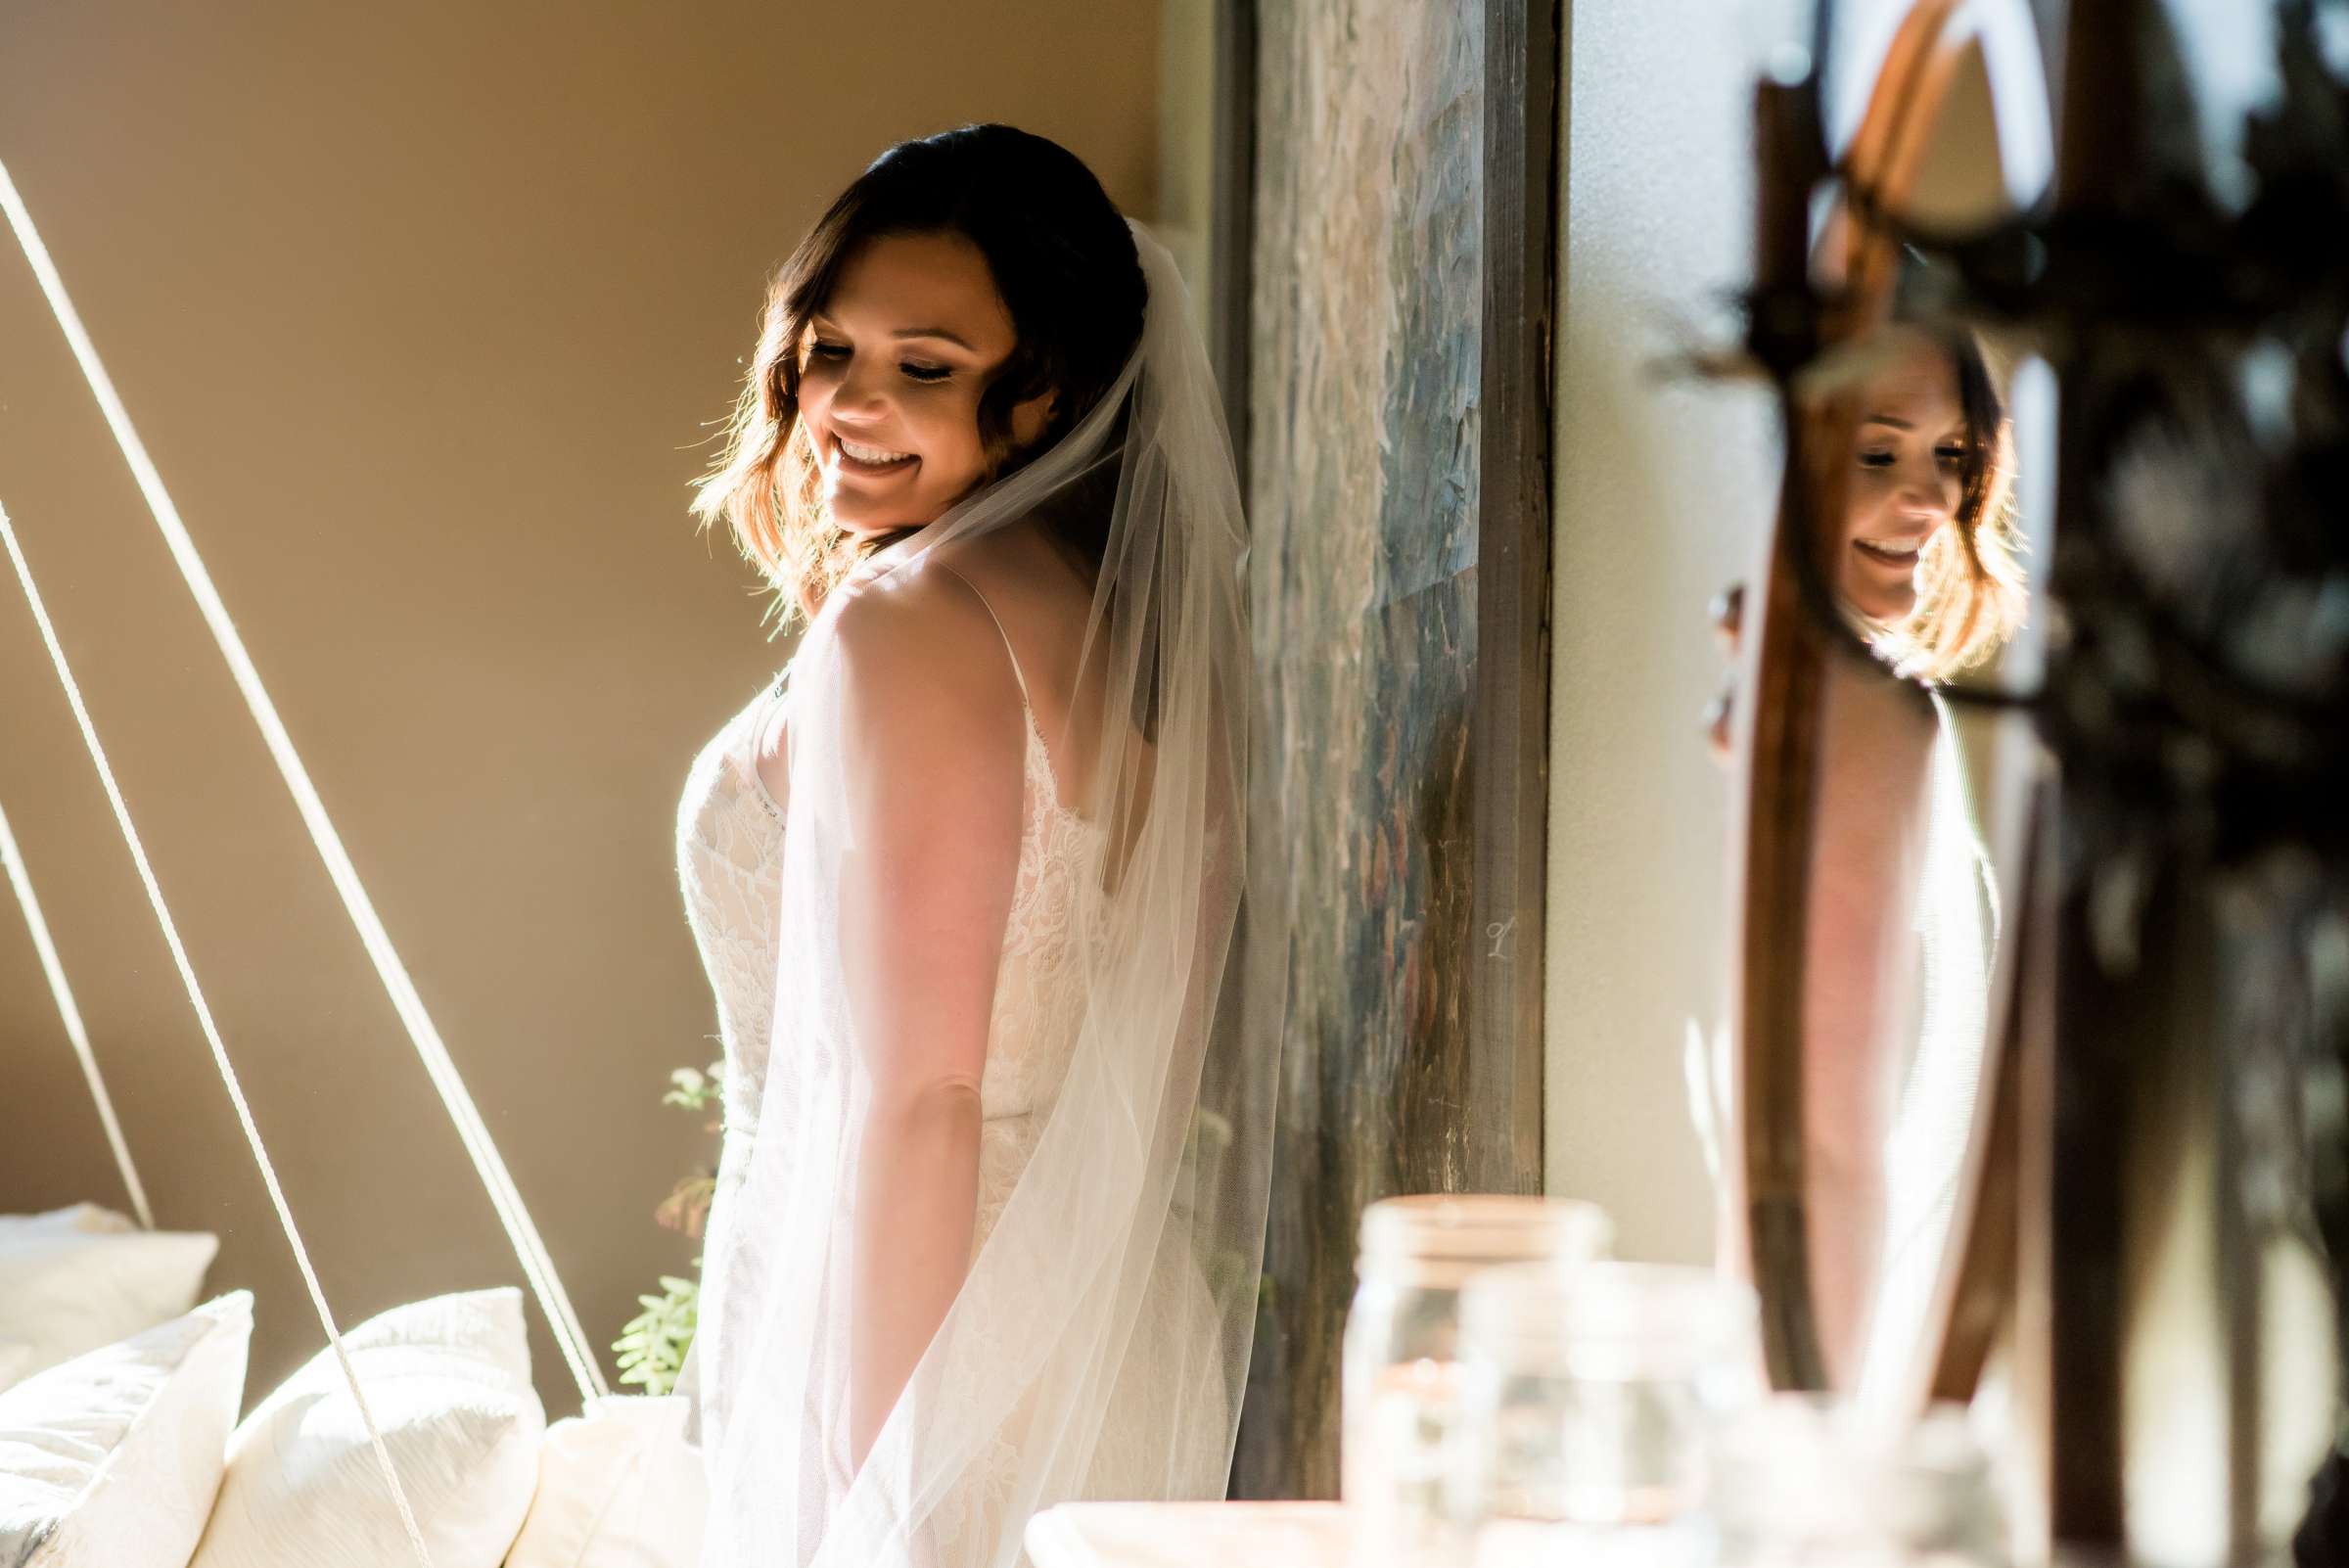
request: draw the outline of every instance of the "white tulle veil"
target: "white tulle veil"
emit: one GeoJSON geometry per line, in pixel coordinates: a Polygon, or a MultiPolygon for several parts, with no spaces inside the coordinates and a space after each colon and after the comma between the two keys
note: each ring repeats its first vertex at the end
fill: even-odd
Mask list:
{"type": "Polygon", "coordinates": [[[726,1286],[759,1302],[755,1319],[734,1325],[723,1412],[703,1424],[714,1501],[706,1564],[990,1568],[1020,1562],[1023,1523],[1038,1507],[1110,1490],[1172,1498],[1222,1494],[1256,1316],[1277,1052],[1278,962],[1244,963],[1236,938],[1247,869],[1270,870],[1270,857],[1247,854],[1250,740],[1257,710],[1244,576],[1247,538],[1226,429],[1187,293],[1167,250],[1134,224],[1148,296],[1140,342],[1110,392],[1057,444],[867,563],[866,574],[917,573],[930,553],[1060,504],[1111,508],[1077,691],[1099,704],[1100,757],[1078,807],[1101,847],[1075,879],[1082,996],[1075,1045],[1025,1168],[906,1390],[852,1479],[847,1443],[847,1361],[858,1148],[859,1024],[844,978],[838,916],[855,863],[849,805],[859,741],[848,719],[834,598],[806,631],[789,678],[789,767],[774,1021],[758,1134],[733,1202],[735,1250],[726,1286]],[[1125,1454],[1114,1478],[1096,1464],[1112,1427],[1125,1454]]]}

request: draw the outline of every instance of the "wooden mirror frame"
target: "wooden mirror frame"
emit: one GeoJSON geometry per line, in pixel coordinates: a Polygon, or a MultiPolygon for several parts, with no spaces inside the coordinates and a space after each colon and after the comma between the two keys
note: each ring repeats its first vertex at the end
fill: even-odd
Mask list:
{"type": "MultiPolygon", "coordinates": [[[[1773,1389],[1823,1390],[1829,1383],[1819,1333],[1811,1256],[1804,1086],[1804,941],[1807,924],[1822,661],[1857,654],[1858,642],[1814,610],[1820,595],[1801,582],[1811,519],[1841,505],[1843,466],[1817,461],[1825,442],[1807,431],[1794,384],[1802,366],[1888,323],[1901,244],[1870,212],[1900,209],[1911,193],[1968,49],[1979,47],[1990,78],[2010,200],[2028,205],[2052,162],[2047,80],[2040,67],[2037,25],[2024,0],[1913,0],[1878,43],[1849,51],[1844,69],[1875,64],[1867,99],[1830,171],[1816,70],[1801,84],[1763,83],[1757,94],[1756,347],[1777,380],[1786,449],[1778,510],[1747,619],[1739,744],[1743,784],[1730,1018],[1737,1156],[1724,1175],[1734,1184],[1727,1211],[1743,1217],[1742,1234],[1731,1239],[1760,1299],[1762,1351],[1773,1389]],[[1814,237],[1814,193],[1832,176],[1835,201],[1814,237]]],[[[1980,1332],[1955,1344],[1949,1331],[1958,1269],[1991,1149],[2012,971],[2012,929],[2000,945],[1984,1040],[1981,1095],[1926,1322],[1898,1397],[1907,1404],[1969,1394],[1981,1358],[1980,1332]]],[[[1828,0],[1820,0],[1818,39],[1838,42],[1828,0]]],[[[2001,795],[2021,798],[2028,779],[2001,779],[2001,795]]]]}

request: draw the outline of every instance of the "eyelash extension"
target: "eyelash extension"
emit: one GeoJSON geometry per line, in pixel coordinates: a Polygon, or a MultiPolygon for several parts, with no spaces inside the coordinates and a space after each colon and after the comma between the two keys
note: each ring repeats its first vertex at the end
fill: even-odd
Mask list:
{"type": "MultiPolygon", "coordinates": [[[[1859,453],[1859,461],[1863,466],[1872,468],[1884,468],[1892,466],[1895,460],[1894,453],[1880,450],[1869,450],[1859,453]]],[[[1936,449],[1935,456],[1938,462],[1953,465],[1962,464],[1967,456],[1966,448],[1958,447],[1941,447],[1936,449]]]]}
{"type": "MultiPolygon", "coordinates": [[[[951,368],[920,366],[908,363],[900,363],[899,369],[910,379],[926,385],[942,382],[951,375],[951,368]]],[[[809,346],[809,356],[831,360],[840,360],[849,357],[851,350],[845,346],[816,341],[809,346]]]]}

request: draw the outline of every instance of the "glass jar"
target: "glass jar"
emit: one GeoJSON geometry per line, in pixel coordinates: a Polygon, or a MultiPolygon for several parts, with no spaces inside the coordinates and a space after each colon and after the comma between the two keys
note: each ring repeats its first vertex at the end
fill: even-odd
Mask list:
{"type": "Polygon", "coordinates": [[[1452,1512],[1482,1536],[1487,1525],[1561,1527],[1580,1532],[1681,1525],[1693,1518],[1704,1499],[1707,1453],[1717,1421],[1760,1397],[1756,1301],[1750,1287],[1698,1267],[1598,1262],[1579,1268],[1520,1267],[1482,1273],[1463,1293],[1461,1426],[1466,1436],[1456,1466],[1452,1512]]]}
{"type": "Polygon", "coordinates": [[[1459,1395],[1459,1309],[1461,1289],[1480,1269],[1538,1261],[1569,1267],[1604,1255],[1612,1230],[1597,1206],[1576,1201],[1498,1195],[1393,1197],[1368,1206],[1361,1219],[1357,1290],[1345,1332],[1341,1490],[1352,1521],[1357,1568],[1409,1568],[1450,1560],[1457,1527],[1450,1512],[1459,1395]]]}

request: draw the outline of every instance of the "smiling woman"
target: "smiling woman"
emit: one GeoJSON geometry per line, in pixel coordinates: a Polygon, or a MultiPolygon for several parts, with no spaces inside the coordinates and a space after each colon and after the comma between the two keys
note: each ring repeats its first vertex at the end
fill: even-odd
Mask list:
{"type": "Polygon", "coordinates": [[[679,1387],[696,1401],[712,1484],[711,1561],[1008,1564],[1032,1510],[1072,1498],[1210,1499],[1223,1494],[1257,1308],[1279,989],[1256,988],[1226,1011],[1245,839],[1252,670],[1236,479],[1208,363],[1170,252],[1121,215],[1081,161],[1049,141],[998,124],[893,147],[833,205],[777,277],[725,456],[697,498],[808,623],[783,681],[721,729],[691,767],[679,812],[679,875],[718,1000],[725,1058],[725,1136],[711,1208],[698,1337],[679,1387]]]}
{"type": "MultiPolygon", "coordinates": [[[[967,237],[948,233],[888,236],[872,243],[844,267],[828,303],[812,315],[797,370],[801,419],[819,473],[820,495],[829,516],[845,530],[861,534],[889,533],[937,514],[978,483],[991,467],[977,428],[981,395],[1014,349],[1016,336],[982,253],[967,237]]],[[[1047,392],[1013,407],[1011,438],[1014,449],[1033,444],[1048,418],[1053,396],[1047,392]]]]}
{"type": "MultiPolygon", "coordinates": [[[[686,1274],[697,1250],[645,1212],[701,1151],[692,1120],[651,1106],[672,1066],[709,1061],[710,992],[680,912],[668,832],[680,761],[775,669],[736,553],[680,536],[678,500],[715,448],[699,444],[738,386],[766,270],[882,145],[907,135],[1014,113],[1082,156],[1127,209],[1158,212],[1156,7],[1023,0],[1018,27],[954,0],[909,0],[890,17],[922,50],[875,51],[867,19],[716,0],[671,15],[624,6],[569,11],[552,44],[544,6],[418,0],[398,16],[280,0],[225,0],[203,15],[129,1],[8,8],[0,63],[0,147],[431,1017],[492,1130],[599,1358],[657,1274],[686,1274]],[[776,91],[777,60],[820,63],[776,91]],[[169,290],[136,257],[173,256],[169,290]]],[[[278,771],[24,264],[0,235],[0,484],[123,780],[337,1310],[355,1317],[416,1297],[524,1277],[278,771]]],[[[255,1292],[250,1389],[257,1399],[320,1348],[287,1251],[38,640],[22,608],[0,615],[0,686],[10,693],[0,791],[161,1227],[221,1232],[212,1287],[255,1292]]],[[[0,908],[0,1102],[42,1108],[0,1140],[0,1211],[130,1203],[23,927],[0,908]]],[[[530,1312],[530,1358],[550,1417],[578,1408],[559,1339],[530,1312]]]]}
{"type": "MultiPolygon", "coordinates": [[[[1118,375],[1144,306],[1141,271],[1129,258],[1110,262],[1054,241],[1023,214],[1106,203],[1095,177],[1060,147],[1003,126],[974,126],[895,149],[837,199],[774,278],[725,452],[699,491],[694,510],[707,527],[723,519],[793,613],[812,617],[861,555],[923,524],[984,484],[1001,479],[1069,431],[1118,375]],[[993,164],[974,175],[971,152],[984,146],[993,164]]],[[[1064,530],[1081,560],[1098,563],[1102,544],[1099,509],[1075,508],[1064,530]]]]}
{"type": "Polygon", "coordinates": [[[1850,603],[1876,622],[1896,623],[1914,609],[1917,596],[1913,577],[1923,550],[1956,517],[1961,494],[1959,472],[1968,451],[1967,434],[1957,398],[1955,366],[1929,343],[1911,337],[1904,340],[1884,371],[1861,393],[1864,411],[1855,432],[1858,464],[1847,494],[1842,586],[1850,603]]]}
{"type": "Polygon", "coordinates": [[[1979,340],[1962,328],[1889,327],[1856,352],[1863,372],[1839,397],[1851,426],[1851,461],[1837,531],[1821,541],[1830,548],[1829,572],[1847,611],[1886,656],[1910,671],[1938,681],[1956,675],[2006,643],[2022,616],[2023,587],[2012,506],[2012,438],[2003,399],[1979,340]]]}

